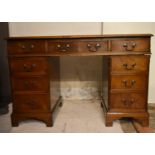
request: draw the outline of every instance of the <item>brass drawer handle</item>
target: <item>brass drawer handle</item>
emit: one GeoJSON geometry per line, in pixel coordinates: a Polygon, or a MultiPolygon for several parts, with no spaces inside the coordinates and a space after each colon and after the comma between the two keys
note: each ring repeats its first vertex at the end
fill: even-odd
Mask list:
{"type": "Polygon", "coordinates": [[[131,80],[130,82],[126,80],[123,80],[122,83],[123,83],[125,88],[132,88],[136,83],[136,81],[135,80],[131,80]]]}
{"type": "Polygon", "coordinates": [[[26,46],[24,45],[21,46],[22,49],[26,49],[26,46]]]}
{"type": "Polygon", "coordinates": [[[133,99],[126,99],[124,98],[121,100],[126,107],[130,107],[131,106],[135,103],[135,99],[131,98],[133,99]]]}
{"type": "Polygon", "coordinates": [[[29,89],[33,87],[34,86],[34,82],[32,81],[24,81],[24,87],[27,89],[29,89]]]}
{"type": "Polygon", "coordinates": [[[28,72],[32,72],[32,71],[36,66],[36,64],[29,65],[25,64],[23,66],[24,71],[28,72]]]}
{"type": "Polygon", "coordinates": [[[133,51],[136,46],[136,43],[132,43],[128,42],[130,43],[124,43],[123,46],[124,47],[126,51],[133,51]]]}
{"type": "Polygon", "coordinates": [[[136,65],[136,63],[130,65],[126,63],[122,65],[124,66],[123,67],[127,70],[134,70],[134,69],[136,65]]]}
{"type": "Polygon", "coordinates": [[[70,48],[70,44],[67,44],[63,46],[59,44],[58,43],[57,48],[60,52],[65,52],[70,48]]]}
{"type": "Polygon", "coordinates": [[[25,103],[31,107],[29,108],[35,109],[37,105],[37,102],[35,100],[31,99],[25,103]]]}
{"type": "Polygon", "coordinates": [[[32,44],[30,46],[31,49],[35,48],[35,46],[36,45],[32,44]]]}
{"type": "Polygon", "coordinates": [[[97,45],[91,45],[89,42],[87,45],[89,51],[92,52],[97,52],[98,48],[100,48],[102,46],[98,43],[95,44],[97,45]]]}
{"type": "MultiPolygon", "coordinates": [[[[29,47],[30,49],[34,49],[35,47],[34,43],[33,45],[32,43],[29,47]]],[[[25,45],[21,45],[22,50],[23,49],[26,49],[26,46],[25,45]]]]}

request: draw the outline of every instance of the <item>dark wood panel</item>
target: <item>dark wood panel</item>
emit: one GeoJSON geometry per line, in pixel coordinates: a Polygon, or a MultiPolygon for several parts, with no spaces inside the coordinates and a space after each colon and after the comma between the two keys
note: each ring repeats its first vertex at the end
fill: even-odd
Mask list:
{"type": "Polygon", "coordinates": [[[30,93],[32,94],[26,94],[14,95],[13,98],[13,102],[14,102],[13,106],[14,112],[21,113],[27,113],[28,116],[28,113],[33,112],[47,112],[51,111],[50,107],[50,103],[49,96],[48,94],[34,94],[30,93]]]}
{"type": "Polygon", "coordinates": [[[136,111],[145,112],[146,104],[147,104],[146,101],[146,97],[145,93],[111,93],[110,98],[110,103],[109,103],[111,113],[112,112],[129,112],[133,111],[132,112],[136,111]]]}
{"type": "Polygon", "coordinates": [[[91,53],[93,56],[93,54],[107,52],[109,50],[108,47],[108,40],[104,40],[100,39],[96,40],[98,39],[94,40],[93,39],[91,40],[80,41],[78,44],[79,50],[81,53],[91,53]]]}
{"type": "Polygon", "coordinates": [[[48,53],[50,53],[54,55],[66,55],[70,54],[75,55],[84,53],[85,54],[89,53],[90,55],[96,53],[94,54],[105,52],[109,51],[108,50],[108,42],[107,40],[97,39],[93,39],[85,40],[87,39],[80,41],[82,40],[69,40],[65,39],[67,40],[49,41],[47,43],[48,53]]]}
{"type": "Polygon", "coordinates": [[[151,34],[125,34],[121,35],[95,35],[73,36],[64,36],[22,37],[14,37],[8,38],[8,45],[10,65],[11,77],[13,81],[13,88],[14,98],[12,120],[13,126],[21,120],[33,117],[35,114],[35,118],[42,120],[46,123],[51,125],[53,122],[49,110],[49,103],[53,110],[57,103],[63,101],[58,101],[60,94],[60,58],[55,56],[94,56],[99,55],[108,56],[103,60],[106,68],[106,72],[103,72],[103,80],[109,80],[103,83],[103,87],[107,87],[101,91],[102,99],[106,100],[109,106],[107,106],[105,115],[106,117],[106,125],[110,126],[115,119],[119,119],[123,117],[130,117],[142,123],[142,125],[147,126],[148,124],[147,100],[148,88],[149,63],[150,55],[150,40],[151,34]],[[36,87],[32,87],[33,83],[29,91],[25,91],[24,82],[20,79],[31,79],[28,83],[32,82],[34,77],[38,77],[39,80],[36,79],[36,87]],[[47,94],[39,94],[38,92],[46,89],[49,88],[47,94]],[[46,84],[44,77],[47,76],[47,82],[46,84]],[[10,45],[12,41],[15,45],[10,45]],[[33,99],[31,103],[29,99],[33,99]],[[48,98],[52,100],[49,102],[48,98]],[[35,90],[38,94],[35,93],[34,93],[35,90]],[[107,97],[104,97],[106,93],[107,97]],[[40,115],[44,113],[44,116],[40,115]]]}
{"type": "Polygon", "coordinates": [[[143,75],[129,75],[131,76],[125,75],[112,75],[111,78],[111,90],[115,89],[120,90],[146,90],[147,88],[147,76],[143,75]]]}
{"type": "Polygon", "coordinates": [[[31,58],[22,58],[10,59],[10,63],[11,73],[13,75],[40,75],[47,74],[48,70],[48,63],[46,58],[40,58],[42,57],[38,58],[35,57],[31,58]]]}
{"type": "Polygon", "coordinates": [[[120,39],[114,40],[112,42],[112,46],[111,50],[114,51],[125,51],[123,52],[127,51],[134,52],[144,51],[149,52],[150,50],[150,43],[149,38],[133,39],[135,38],[128,39],[130,38],[125,38],[127,39],[118,40],[120,39]]]}
{"type": "Polygon", "coordinates": [[[142,72],[147,73],[149,66],[149,64],[150,56],[132,56],[134,55],[130,56],[129,55],[127,56],[117,56],[111,57],[111,73],[123,73],[127,74],[134,73],[142,72]]]}
{"type": "Polygon", "coordinates": [[[45,41],[41,40],[21,40],[19,41],[9,41],[8,44],[8,53],[11,54],[34,54],[45,53],[45,41]]]}
{"type": "Polygon", "coordinates": [[[40,76],[42,77],[25,77],[27,78],[23,77],[22,78],[20,77],[16,77],[12,78],[12,87],[14,91],[14,92],[27,91],[25,92],[29,91],[27,92],[32,91],[37,91],[48,92],[49,90],[49,86],[48,77],[44,76],[40,76]]]}

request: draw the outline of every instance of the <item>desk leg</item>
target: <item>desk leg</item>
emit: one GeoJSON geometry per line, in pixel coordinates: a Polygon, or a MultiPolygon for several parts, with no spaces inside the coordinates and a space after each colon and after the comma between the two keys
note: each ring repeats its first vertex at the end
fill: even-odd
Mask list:
{"type": "Polygon", "coordinates": [[[112,127],[113,125],[113,120],[110,119],[106,117],[105,123],[106,127],[112,127]]]}

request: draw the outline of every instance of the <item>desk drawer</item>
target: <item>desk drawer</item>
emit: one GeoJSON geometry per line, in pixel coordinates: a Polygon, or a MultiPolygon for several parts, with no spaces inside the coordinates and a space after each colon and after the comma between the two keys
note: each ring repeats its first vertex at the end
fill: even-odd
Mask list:
{"type": "Polygon", "coordinates": [[[22,40],[18,41],[9,41],[8,44],[8,53],[11,54],[35,54],[44,53],[45,51],[45,41],[39,40],[22,40]]]}
{"type": "Polygon", "coordinates": [[[101,52],[105,52],[106,51],[107,53],[108,49],[108,41],[104,40],[87,40],[79,42],[79,52],[87,53],[91,53],[93,54],[101,52]]]}
{"type": "Polygon", "coordinates": [[[83,40],[77,41],[79,40],[70,41],[64,40],[66,41],[48,41],[48,53],[56,54],[60,55],[61,53],[61,55],[70,54],[75,54],[90,53],[94,54],[100,52],[108,51],[108,41],[90,39],[91,40],[83,40]]]}
{"type": "Polygon", "coordinates": [[[135,39],[134,37],[133,39],[131,38],[132,39],[126,38],[128,39],[123,39],[117,40],[119,39],[115,40],[112,40],[112,48],[111,46],[112,51],[119,52],[123,51],[132,52],[149,52],[150,50],[150,39],[148,38],[135,39]]]}
{"type": "Polygon", "coordinates": [[[23,78],[17,77],[12,79],[12,84],[14,92],[27,91],[39,91],[48,92],[49,87],[48,84],[48,78],[46,77],[39,77],[23,78]]]}
{"type": "Polygon", "coordinates": [[[147,76],[143,75],[129,75],[131,76],[125,75],[112,75],[111,78],[111,89],[118,89],[133,90],[147,90],[147,76]]]}
{"type": "Polygon", "coordinates": [[[62,41],[48,41],[48,53],[61,55],[76,53],[78,52],[78,46],[77,42],[73,41],[69,41],[66,40],[62,41]]]}
{"type": "Polygon", "coordinates": [[[126,112],[132,110],[137,111],[141,110],[145,111],[144,110],[146,107],[146,95],[143,93],[118,93],[120,94],[116,93],[112,93],[110,97],[110,105],[111,111],[114,111],[118,109],[126,110],[126,112]]]}
{"type": "Polygon", "coordinates": [[[149,67],[149,57],[147,56],[115,56],[111,57],[111,72],[114,73],[120,72],[127,73],[131,73],[135,72],[133,73],[140,72],[147,72],[149,67]]]}
{"type": "Polygon", "coordinates": [[[13,74],[17,74],[32,75],[30,74],[38,75],[47,74],[48,70],[48,63],[46,58],[13,58],[15,59],[10,59],[10,63],[11,73],[13,74]]]}
{"type": "Polygon", "coordinates": [[[13,107],[15,111],[20,113],[25,112],[41,112],[50,111],[49,95],[47,94],[22,94],[18,95],[14,95],[13,102],[14,103],[13,107]]]}

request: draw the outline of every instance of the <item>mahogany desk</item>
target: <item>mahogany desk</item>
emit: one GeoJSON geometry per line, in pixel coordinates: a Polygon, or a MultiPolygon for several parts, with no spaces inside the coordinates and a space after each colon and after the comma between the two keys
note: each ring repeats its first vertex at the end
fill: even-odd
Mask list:
{"type": "Polygon", "coordinates": [[[30,37],[12,37],[8,38],[8,54],[10,69],[10,76],[12,88],[13,102],[13,111],[11,117],[13,126],[17,126],[21,120],[32,119],[40,120],[46,123],[47,126],[53,126],[53,113],[57,106],[62,104],[62,98],[60,95],[60,56],[94,56],[99,55],[103,57],[103,69],[106,70],[102,78],[107,81],[108,85],[103,85],[104,90],[101,94],[101,104],[104,110],[105,110],[106,126],[112,126],[112,121],[124,117],[130,117],[140,122],[144,126],[148,126],[149,122],[149,115],[147,110],[148,90],[149,63],[150,59],[150,42],[151,34],[125,34],[123,35],[92,35],[70,36],[30,37]],[[51,87],[50,86],[50,81],[52,82],[51,87]]]}

